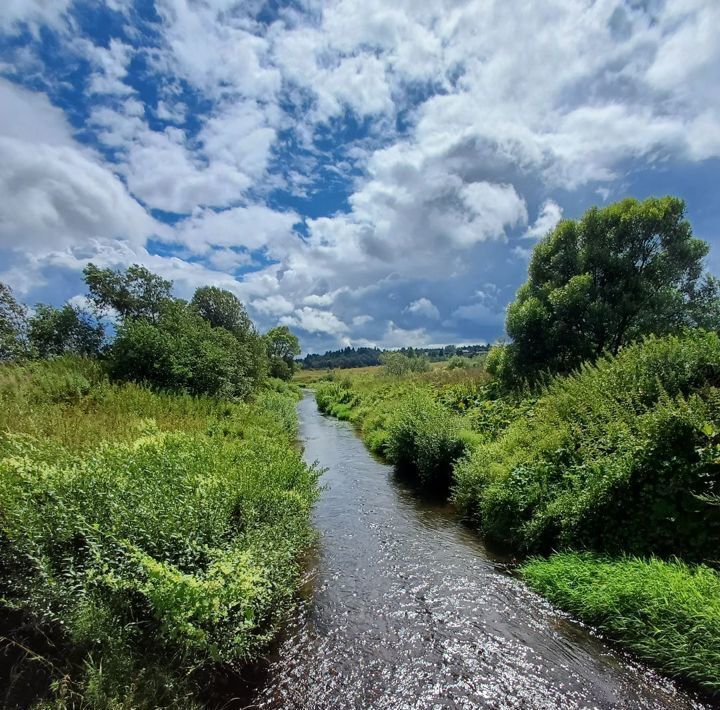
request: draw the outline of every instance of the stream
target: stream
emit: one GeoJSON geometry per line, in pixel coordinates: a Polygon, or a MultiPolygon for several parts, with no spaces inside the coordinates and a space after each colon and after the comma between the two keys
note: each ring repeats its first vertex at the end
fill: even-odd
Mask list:
{"type": "Polygon", "coordinates": [[[501,559],[489,553],[477,535],[461,524],[446,505],[426,502],[395,476],[392,468],[373,459],[349,424],[319,414],[311,393],[306,393],[299,405],[300,435],[308,462],[317,461],[326,471],[322,479],[324,488],[313,515],[319,538],[303,597],[271,655],[249,708],[530,708],[534,709],[609,708],[709,708],[689,693],[609,645],[555,609],[512,576],[501,559]]]}

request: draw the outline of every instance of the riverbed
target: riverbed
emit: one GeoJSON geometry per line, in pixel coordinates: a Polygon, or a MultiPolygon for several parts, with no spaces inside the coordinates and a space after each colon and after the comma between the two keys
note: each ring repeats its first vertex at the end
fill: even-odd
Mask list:
{"type": "Polygon", "coordinates": [[[631,659],[555,609],[512,576],[505,561],[489,552],[443,503],[426,501],[397,477],[391,468],[372,457],[349,425],[318,413],[311,392],[299,403],[300,433],[306,459],[324,468],[322,493],[313,517],[319,535],[302,598],[270,658],[250,706],[262,708],[531,708],[535,709],[610,708],[684,709],[708,707],[692,694],[631,659]]]}

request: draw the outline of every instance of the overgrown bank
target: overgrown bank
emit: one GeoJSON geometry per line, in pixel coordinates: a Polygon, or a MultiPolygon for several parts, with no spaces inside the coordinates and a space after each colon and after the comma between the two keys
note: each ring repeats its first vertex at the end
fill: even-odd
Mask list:
{"type": "Polygon", "coordinates": [[[651,337],[555,381],[532,396],[502,392],[486,373],[433,373],[397,378],[381,375],[347,376],[317,386],[319,409],[354,422],[369,447],[412,475],[423,485],[446,488],[463,515],[483,534],[526,554],[573,548],[616,556],[599,558],[536,558],[524,568],[528,582],[560,605],[602,628],[671,674],[689,678],[714,693],[717,689],[717,666],[710,663],[720,652],[720,629],[716,615],[720,600],[717,570],[717,543],[720,533],[718,430],[720,426],[720,341],[715,333],[692,331],[682,336],[651,337]],[[667,611],[664,579],[671,580],[677,592],[673,615],[667,611]],[[603,592],[598,579],[614,577],[623,582],[603,592]],[[646,561],[629,564],[626,553],[643,556],[646,561]],[[671,561],[677,554],[695,566],[687,566],[671,561]]]}
{"type": "Polygon", "coordinates": [[[255,657],[274,634],[297,588],[300,573],[299,558],[313,537],[308,516],[317,491],[317,472],[304,464],[295,446],[295,395],[290,386],[278,382],[257,392],[250,403],[155,392],[135,383],[110,384],[96,360],[64,359],[0,367],[0,562],[3,607],[15,611],[9,644],[17,653],[10,693],[32,684],[48,706],[134,707],[191,706],[206,679],[255,657]],[[28,638],[43,644],[22,651],[28,638]],[[38,666],[45,670],[39,683],[33,674],[38,666]]]}

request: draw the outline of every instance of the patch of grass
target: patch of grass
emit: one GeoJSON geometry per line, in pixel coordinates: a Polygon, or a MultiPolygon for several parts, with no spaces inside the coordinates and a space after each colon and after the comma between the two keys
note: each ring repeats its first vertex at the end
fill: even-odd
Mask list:
{"type": "Polygon", "coordinates": [[[670,675],[690,680],[715,694],[720,693],[720,574],[705,566],[689,566],[678,561],[666,561],[628,557],[613,559],[585,553],[558,553],[547,559],[534,558],[521,567],[522,575],[529,585],[557,605],[620,641],[640,656],[670,675]]]}

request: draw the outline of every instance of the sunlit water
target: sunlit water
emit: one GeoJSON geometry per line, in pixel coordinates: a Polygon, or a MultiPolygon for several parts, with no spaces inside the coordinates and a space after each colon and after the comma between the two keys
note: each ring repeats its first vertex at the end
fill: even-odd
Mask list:
{"type": "Polygon", "coordinates": [[[391,468],[374,460],[348,425],[317,413],[312,395],[306,395],[298,407],[306,459],[325,468],[324,489],[314,514],[319,540],[304,598],[272,656],[251,706],[263,708],[667,708],[677,709],[707,707],[682,690],[620,654],[556,611],[512,576],[446,508],[425,503],[395,477],[391,468]]]}

